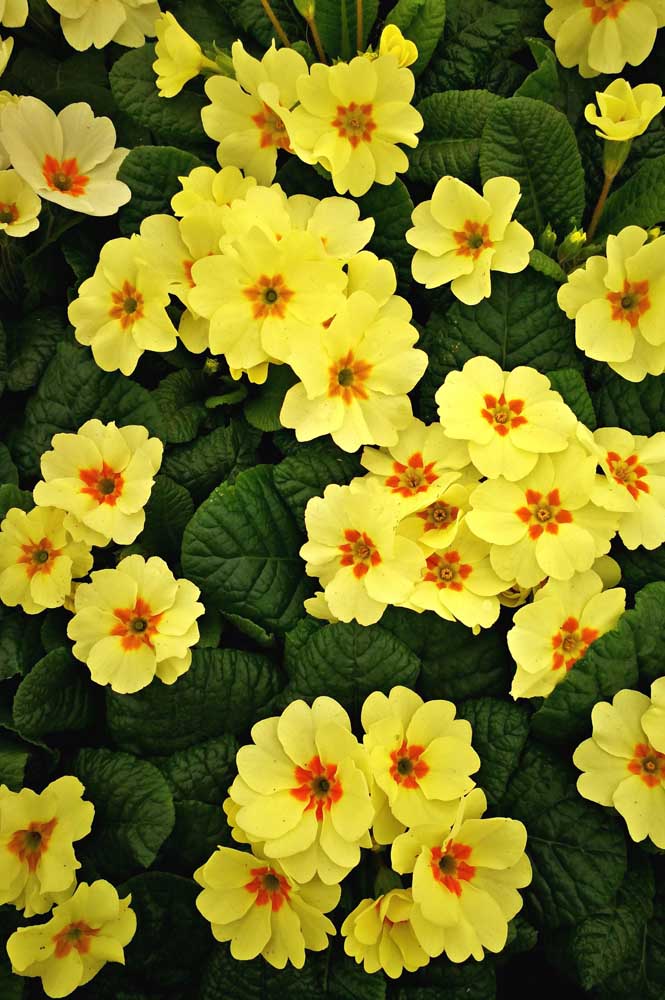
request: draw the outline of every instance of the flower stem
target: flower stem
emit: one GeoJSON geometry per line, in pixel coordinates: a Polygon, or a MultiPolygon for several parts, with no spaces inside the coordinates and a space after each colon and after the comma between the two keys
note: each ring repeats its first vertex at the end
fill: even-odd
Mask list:
{"type": "Polygon", "coordinates": [[[587,232],[587,242],[591,242],[596,232],[604,209],[606,201],[616,175],[617,174],[605,174],[604,183],[593,213],[587,232]]]}
{"type": "Polygon", "coordinates": [[[261,0],[261,4],[275,31],[285,47],[290,47],[291,44],[287,35],[278,18],[274,12],[269,1],[270,0],[261,0]]]}
{"type": "Polygon", "coordinates": [[[316,17],[313,15],[306,19],[310,31],[316,48],[317,53],[321,62],[327,65],[327,58],[322,43],[316,22],[316,17]]]}
{"type": "Polygon", "coordinates": [[[357,0],[356,7],[357,37],[357,51],[361,52],[363,47],[364,25],[364,9],[363,0],[357,0]]]}

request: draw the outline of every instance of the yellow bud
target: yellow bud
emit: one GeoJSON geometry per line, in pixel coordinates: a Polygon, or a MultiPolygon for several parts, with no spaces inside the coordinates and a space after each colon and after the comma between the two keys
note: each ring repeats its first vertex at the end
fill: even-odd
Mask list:
{"type": "Polygon", "coordinates": [[[661,228],[657,226],[647,229],[647,243],[653,242],[660,237],[661,233],[661,228]]]}
{"type": "Polygon", "coordinates": [[[389,24],[384,27],[381,36],[379,46],[379,55],[385,55],[390,54],[396,56],[399,67],[406,67],[415,63],[418,57],[418,51],[415,43],[404,38],[401,31],[396,25],[389,24]]]}

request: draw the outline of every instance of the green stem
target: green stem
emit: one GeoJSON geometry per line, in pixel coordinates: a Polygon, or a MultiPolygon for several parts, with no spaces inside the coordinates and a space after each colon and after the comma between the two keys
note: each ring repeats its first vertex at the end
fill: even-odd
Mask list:
{"type": "Polygon", "coordinates": [[[357,37],[356,39],[357,43],[357,50],[359,54],[363,48],[364,30],[364,7],[363,0],[357,0],[356,7],[357,37]]]}
{"type": "Polygon", "coordinates": [[[591,242],[596,232],[605,206],[606,201],[615,178],[617,174],[606,174],[603,186],[594,210],[587,232],[587,242],[591,242]]]}
{"type": "Polygon", "coordinates": [[[322,63],[327,64],[327,58],[322,43],[316,22],[316,18],[313,14],[311,17],[306,18],[308,26],[312,36],[319,58],[322,63]]]}
{"type": "Polygon", "coordinates": [[[274,12],[269,1],[270,0],[261,0],[262,6],[274,29],[284,46],[291,47],[291,43],[278,18],[274,12]]]}

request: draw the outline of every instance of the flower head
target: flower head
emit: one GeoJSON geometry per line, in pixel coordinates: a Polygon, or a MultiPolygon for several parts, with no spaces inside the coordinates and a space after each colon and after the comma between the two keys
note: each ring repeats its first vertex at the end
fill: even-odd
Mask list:
{"type": "Polygon", "coordinates": [[[44,992],[48,997],[59,998],[66,996],[95,977],[108,961],[124,964],[124,949],[134,936],[136,929],[136,915],[130,907],[131,896],[120,899],[115,888],[106,880],[98,880],[90,884],[81,882],[73,896],[53,909],[50,919],[45,923],[20,928],[12,934],[7,943],[7,949],[14,974],[41,979],[44,992]]]}
{"type": "Polygon", "coordinates": [[[63,606],[70,592],[73,578],[85,576],[92,566],[93,561],[89,546],[81,541],[73,541],[66,529],[64,512],[50,507],[38,507],[27,513],[17,508],[11,508],[0,525],[0,602],[12,607],[20,605],[27,614],[39,613],[45,609],[63,606]]]}
{"type": "Polygon", "coordinates": [[[133,693],[147,686],[156,675],[164,684],[171,684],[190,668],[191,648],[199,639],[198,619],[204,612],[203,604],[198,603],[199,589],[187,579],[176,579],[164,561],[156,556],[145,560],[141,555],[131,555],[121,560],[116,568],[96,571],[91,574],[91,582],[77,587],[75,597],[75,615],[69,622],[67,634],[75,643],[72,651],[75,657],[87,664],[93,681],[120,693],[133,693]]]}
{"type": "Polygon", "coordinates": [[[188,175],[178,177],[182,188],[171,198],[171,208],[176,216],[183,217],[194,209],[201,207],[207,208],[212,205],[220,207],[229,204],[236,199],[244,199],[249,189],[256,185],[256,179],[250,176],[244,177],[242,172],[235,166],[225,167],[218,171],[206,166],[195,167],[188,175]]]}
{"type": "Polygon", "coordinates": [[[24,237],[39,227],[38,215],[41,209],[41,200],[14,169],[0,170],[0,231],[12,237],[24,237]]]}
{"type": "Polygon", "coordinates": [[[399,28],[393,24],[387,24],[382,31],[379,43],[379,55],[392,55],[397,59],[399,67],[408,67],[418,60],[418,50],[415,43],[405,38],[399,28]]]}
{"type": "Polygon", "coordinates": [[[331,67],[317,62],[296,83],[300,104],[288,117],[288,126],[294,150],[305,162],[322,164],[331,174],[335,190],[341,194],[348,192],[355,197],[365,194],[374,183],[391,184],[399,174],[408,168],[408,158],[398,144],[415,147],[418,141],[416,133],[424,127],[421,115],[410,103],[414,92],[414,77],[410,70],[400,65],[392,52],[370,60],[358,55],[348,63],[340,62],[331,67]]]}
{"type": "Polygon", "coordinates": [[[129,47],[137,47],[143,44],[146,36],[153,38],[155,19],[160,13],[159,4],[153,0],[47,0],[48,4],[59,14],[62,31],[70,46],[79,51],[94,47],[100,49],[112,42],[129,47]]]}
{"type": "Polygon", "coordinates": [[[269,858],[220,846],[206,863],[194,873],[194,878],[203,888],[196,901],[198,909],[211,924],[214,937],[221,942],[230,941],[231,954],[235,960],[250,960],[260,955],[272,966],[281,969],[289,963],[299,969],[305,964],[305,950],[322,951],[328,946],[329,936],[336,933],[334,925],[324,914],[336,907],[341,891],[339,885],[327,885],[315,877],[306,884],[299,884],[290,877],[279,863],[269,858]]]}
{"type": "Polygon", "coordinates": [[[604,91],[595,93],[599,112],[593,103],[587,105],[585,109],[585,118],[591,124],[596,126],[596,134],[607,141],[615,141],[624,142],[644,133],[655,116],[659,114],[665,106],[665,101],[660,86],[653,84],[641,84],[633,88],[625,79],[614,79],[604,91]]]}
{"type": "Polygon", "coordinates": [[[157,87],[161,97],[171,98],[180,92],[186,83],[198,75],[205,66],[216,69],[216,64],[204,56],[200,46],[182,27],[171,12],[165,12],[155,22],[155,30],[157,37],[155,48],[156,59],[152,67],[157,76],[157,87]]]}
{"type": "Polygon", "coordinates": [[[606,257],[592,256],[587,260],[584,267],[572,272],[567,283],[558,288],[557,301],[568,317],[575,320],[576,345],[590,358],[607,362],[612,369],[628,381],[639,382],[648,374],[659,375],[665,371],[665,237],[659,237],[649,243],[647,231],[636,226],[627,226],[617,235],[607,237],[606,257]]]}
{"type": "MultiPolygon", "coordinates": [[[[577,780],[577,790],[584,797],[605,806],[614,806],[626,822],[630,837],[637,842],[649,837],[658,848],[665,849],[665,754],[653,746],[642,725],[642,720],[652,707],[649,697],[637,691],[623,689],[616,694],[611,702],[598,702],[591,712],[592,736],[580,744],[573,755],[573,763],[583,772],[577,780]]],[[[657,733],[661,747],[663,743],[662,735],[657,733]]]]}
{"type": "Polygon", "coordinates": [[[526,269],[534,242],[529,232],[511,217],[521,196],[519,183],[510,177],[493,177],[484,184],[482,196],[458,178],[446,175],[438,181],[430,201],[421,202],[412,213],[413,228],[407,231],[405,239],[416,248],[412,268],[414,279],[430,289],[451,282],[452,293],[465,304],[474,305],[491,294],[490,270],[515,273],[526,269]]]}
{"type": "Polygon", "coordinates": [[[116,132],[111,119],[95,116],[87,103],[70,104],[57,115],[46,104],[34,97],[21,97],[18,102],[5,104],[0,115],[0,140],[6,149],[13,167],[40,197],[68,209],[92,216],[106,216],[115,214],[120,206],[129,201],[131,194],[129,187],[117,179],[117,172],[128,151],[123,148],[115,148],[116,132]]]}
{"type": "Polygon", "coordinates": [[[143,509],[149,498],[155,475],[161,464],[163,446],[157,438],[150,438],[147,429],[137,424],[118,428],[114,422],[103,424],[98,419],[90,419],[75,433],[59,433],[52,438],[52,449],[41,456],[42,480],[34,488],[35,502],[40,506],[54,506],[72,515],[64,523],[72,535],[96,545],[105,545],[111,540],[124,545],[132,543],[143,528],[145,517],[143,509]]]}
{"type": "Polygon", "coordinates": [[[357,964],[362,963],[366,973],[375,973],[382,968],[391,979],[398,979],[404,971],[413,972],[429,963],[429,957],[418,942],[410,922],[410,918],[414,908],[411,889],[395,889],[375,899],[365,899],[346,917],[340,932],[345,936],[344,949],[346,954],[354,958],[357,964]]]}
{"type": "Polygon", "coordinates": [[[54,903],[70,898],[76,883],[75,871],[81,867],[74,854],[73,842],[85,837],[90,831],[94,814],[93,804],[83,800],[84,786],[74,776],[63,776],[52,782],[39,794],[27,788],[12,793],[5,785],[0,785],[0,904],[8,903],[25,912],[26,917],[48,911],[54,903]]]}
{"type": "Polygon", "coordinates": [[[517,667],[511,690],[512,697],[547,697],[586,653],[589,647],[602,635],[612,629],[625,609],[626,593],[622,587],[603,591],[602,579],[592,570],[576,574],[568,581],[549,580],[544,587],[536,590],[533,602],[517,610],[513,619],[513,626],[507,634],[508,645],[517,667]]]}
{"type": "Polygon", "coordinates": [[[28,0],[0,0],[0,24],[9,27],[22,27],[25,23],[28,17],[29,10],[28,5],[28,0]]]}

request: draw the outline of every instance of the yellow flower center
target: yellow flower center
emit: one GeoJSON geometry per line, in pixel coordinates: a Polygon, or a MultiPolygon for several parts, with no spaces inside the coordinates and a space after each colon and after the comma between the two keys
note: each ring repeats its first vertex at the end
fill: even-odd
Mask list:
{"type": "Polygon", "coordinates": [[[42,855],[47,851],[52,834],[58,822],[56,817],[47,822],[32,821],[26,829],[18,830],[11,836],[7,845],[8,851],[16,855],[22,863],[27,864],[29,872],[35,872],[42,855]]]}
{"type": "Polygon", "coordinates": [[[599,636],[599,631],[589,627],[581,628],[579,620],[570,615],[562,624],[551,640],[553,652],[551,669],[556,671],[565,666],[566,671],[570,671],[575,663],[584,655],[589,647],[599,636]]]}
{"type": "Polygon", "coordinates": [[[345,542],[338,547],[342,554],[340,561],[340,566],[353,566],[354,576],[359,579],[367,573],[371,567],[381,563],[381,556],[373,541],[367,533],[358,531],[354,529],[346,529],[344,532],[345,542]]]}
{"type": "Polygon", "coordinates": [[[636,282],[631,282],[624,280],[622,291],[606,293],[606,298],[611,306],[611,317],[613,321],[627,322],[632,329],[638,326],[640,317],[652,307],[649,296],[649,284],[647,280],[636,282]]]}
{"type": "Polygon", "coordinates": [[[459,508],[448,504],[442,500],[438,500],[433,503],[423,510],[418,512],[417,516],[425,522],[424,531],[440,529],[455,521],[459,512],[459,508]]]}
{"type": "Polygon", "coordinates": [[[405,497],[410,497],[428,490],[429,485],[438,480],[439,476],[433,471],[436,463],[432,462],[425,464],[422,452],[415,452],[407,459],[406,463],[393,462],[393,474],[385,479],[385,485],[391,488],[393,493],[397,493],[405,497]]]}
{"type": "Polygon", "coordinates": [[[639,456],[634,453],[623,459],[617,452],[607,452],[607,461],[611,474],[617,484],[625,487],[634,499],[638,500],[641,494],[647,494],[651,491],[645,478],[649,473],[648,468],[640,463],[639,456]]]}
{"type": "Polygon", "coordinates": [[[551,490],[546,495],[528,488],[525,492],[526,505],[515,511],[516,516],[525,523],[529,525],[528,534],[532,540],[536,540],[546,531],[550,534],[558,534],[561,524],[570,523],[574,520],[572,513],[561,506],[560,494],[558,489],[551,490]]]}
{"type": "Polygon", "coordinates": [[[647,743],[639,743],[634,746],[632,759],[628,762],[627,767],[631,774],[638,775],[647,787],[652,789],[660,786],[665,780],[665,755],[657,750],[647,743]]]}
{"type": "Polygon", "coordinates": [[[338,105],[336,111],[336,116],[331,123],[333,127],[337,128],[339,137],[347,139],[354,149],[362,142],[372,142],[372,133],[376,130],[377,126],[373,118],[373,107],[372,103],[359,104],[353,101],[346,106],[338,105]]]}
{"type": "Polygon", "coordinates": [[[455,255],[471,257],[475,262],[485,249],[493,247],[493,242],[489,237],[489,226],[467,218],[462,231],[453,231],[453,236],[458,245],[455,255]]]}
{"type": "Polygon", "coordinates": [[[460,553],[455,550],[446,552],[442,555],[434,553],[426,559],[426,569],[423,573],[423,581],[428,582],[434,582],[439,590],[448,588],[459,593],[464,589],[464,581],[473,573],[473,568],[470,564],[462,563],[460,553]]]}
{"type": "Polygon", "coordinates": [[[84,194],[89,181],[89,177],[80,173],[76,157],[61,161],[51,155],[46,155],[42,164],[42,174],[49,188],[55,191],[77,197],[84,194]]]}
{"type": "Polygon", "coordinates": [[[32,579],[37,573],[49,574],[53,568],[53,561],[62,554],[63,549],[55,549],[52,542],[45,537],[36,542],[27,543],[20,545],[22,553],[17,563],[25,565],[28,578],[32,579]]]}
{"type": "Polygon", "coordinates": [[[128,329],[136,322],[143,318],[144,312],[144,299],[142,295],[127,279],[121,289],[111,293],[112,305],[108,315],[113,319],[118,320],[123,331],[128,329]]]}
{"type": "Polygon", "coordinates": [[[260,148],[275,147],[290,150],[289,138],[284,122],[265,102],[261,111],[251,117],[260,134],[260,148]]]}
{"type": "Polygon", "coordinates": [[[252,304],[253,319],[263,319],[269,317],[284,318],[286,311],[286,306],[293,297],[294,293],[286,284],[284,277],[280,273],[271,276],[263,274],[254,284],[243,290],[243,294],[252,304]]]}
{"type": "Polygon", "coordinates": [[[0,224],[11,224],[17,221],[19,217],[19,212],[15,203],[6,203],[0,201],[0,224]]]}
{"type": "Polygon", "coordinates": [[[86,954],[90,951],[91,939],[100,933],[100,929],[94,929],[81,920],[68,925],[52,938],[55,945],[54,958],[61,959],[67,957],[75,949],[79,954],[86,954]]]}
{"type": "Polygon", "coordinates": [[[162,613],[154,614],[146,601],[139,596],[133,608],[116,608],[112,611],[116,621],[111,630],[110,635],[119,636],[123,649],[127,652],[137,650],[144,646],[153,647],[152,639],[158,632],[158,626],[163,616],[162,613]]]}
{"type": "Polygon", "coordinates": [[[513,399],[507,400],[503,392],[498,398],[491,394],[485,394],[483,400],[485,405],[480,411],[483,418],[491,425],[499,436],[504,437],[508,434],[510,430],[527,424],[527,419],[522,415],[525,404],[525,399],[513,399]]]}
{"type": "Polygon", "coordinates": [[[371,373],[373,367],[369,362],[355,358],[352,349],[346,355],[341,358],[329,368],[329,380],[328,397],[340,396],[345,404],[349,405],[356,399],[368,399],[368,392],[363,384],[371,373]]]}
{"type": "Polygon", "coordinates": [[[590,9],[591,20],[594,25],[599,23],[607,17],[611,19],[616,19],[627,4],[628,0],[583,0],[583,6],[590,9]]]}

